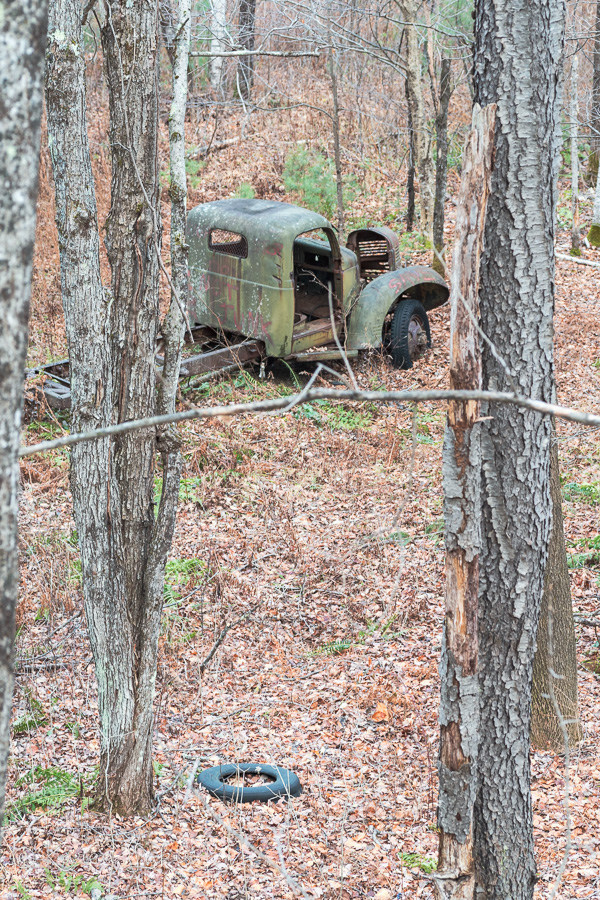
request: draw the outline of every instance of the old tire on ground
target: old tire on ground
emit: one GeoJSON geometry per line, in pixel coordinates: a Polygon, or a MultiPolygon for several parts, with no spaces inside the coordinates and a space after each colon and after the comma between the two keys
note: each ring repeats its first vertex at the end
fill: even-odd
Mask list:
{"type": "Polygon", "coordinates": [[[298,778],[292,771],[279,767],[266,764],[241,763],[216,766],[197,774],[196,780],[212,795],[222,800],[242,803],[247,802],[277,800],[283,797],[296,797],[302,793],[302,787],[298,778]],[[225,779],[242,773],[255,774],[262,774],[274,780],[270,782],[251,786],[240,786],[223,783],[225,779]]]}
{"type": "Polygon", "coordinates": [[[423,356],[425,350],[431,347],[431,337],[429,321],[423,305],[417,299],[407,299],[400,302],[394,311],[386,350],[391,354],[394,366],[398,368],[409,369],[413,366],[413,362],[423,356]]]}

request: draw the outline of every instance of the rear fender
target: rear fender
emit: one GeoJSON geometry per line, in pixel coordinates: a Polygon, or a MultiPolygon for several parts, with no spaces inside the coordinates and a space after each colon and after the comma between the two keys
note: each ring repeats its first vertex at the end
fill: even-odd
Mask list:
{"type": "Polygon", "coordinates": [[[412,266],[403,269],[390,272],[376,278],[367,285],[352,308],[347,321],[346,348],[351,349],[360,349],[377,348],[381,346],[383,327],[386,316],[401,300],[409,297],[418,299],[427,311],[437,308],[447,302],[449,290],[444,280],[432,269],[426,266],[412,266]]]}

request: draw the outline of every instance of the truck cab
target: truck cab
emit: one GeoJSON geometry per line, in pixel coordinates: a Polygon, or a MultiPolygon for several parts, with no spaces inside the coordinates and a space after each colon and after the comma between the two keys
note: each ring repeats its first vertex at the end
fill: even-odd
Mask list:
{"type": "Polygon", "coordinates": [[[209,327],[229,340],[245,338],[261,342],[265,356],[286,358],[342,340],[349,350],[381,346],[385,339],[385,318],[399,301],[398,286],[408,295],[421,298],[432,308],[446,301],[449,292],[443,280],[427,267],[408,267],[401,284],[389,279],[399,269],[398,238],[387,228],[361,229],[350,234],[347,247],[340,247],[335,231],[323,216],[291,204],[273,201],[232,199],[212,202],[197,207],[188,214],[189,275],[188,310],[193,325],[209,327]]]}

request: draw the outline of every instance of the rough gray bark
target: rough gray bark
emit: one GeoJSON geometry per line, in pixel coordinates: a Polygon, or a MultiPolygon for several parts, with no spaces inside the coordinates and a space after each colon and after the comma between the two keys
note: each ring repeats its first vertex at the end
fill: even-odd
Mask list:
{"type": "MultiPolygon", "coordinates": [[[[157,94],[158,2],[132,5],[125,0],[105,0],[102,38],[110,100],[112,165],[112,206],[106,225],[106,244],[112,271],[112,289],[103,291],[100,280],[97,221],[85,115],[85,79],[79,0],[53,0],[48,54],[47,99],[49,135],[55,178],[63,296],[69,343],[75,427],[97,428],[157,412],[154,359],[158,316],[159,232],[157,135],[158,117],[157,94]]],[[[97,794],[97,807],[128,815],[148,812],[154,796],[151,752],[153,704],[165,564],[173,533],[181,464],[175,433],[145,429],[126,436],[92,442],[73,451],[71,470],[72,493],[81,552],[85,606],[98,683],[101,736],[101,755],[97,794]],[[152,501],[156,450],[163,459],[163,491],[156,519],[152,501]]],[[[165,388],[178,368],[178,351],[169,352],[159,410],[173,410],[174,401],[165,388]]]]}
{"type": "Polygon", "coordinates": [[[48,4],[39,0],[1,0],[0,5],[0,218],[0,830],[3,818],[13,687],[15,611],[18,590],[17,519],[19,475],[18,455],[28,334],[28,322],[37,198],[40,132],[43,94],[43,71],[48,4]]]}
{"type": "MultiPolygon", "coordinates": [[[[434,877],[438,900],[472,900],[474,886],[472,821],[476,779],[479,732],[478,664],[478,621],[481,463],[479,403],[451,401],[449,405],[443,453],[444,513],[446,536],[446,607],[440,666],[441,679],[438,825],[440,835],[438,868],[434,877]]],[[[461,187],[458,199],[450,301],[451,309],[450,386],[452,390],[481,390],[481,355],[477,328],[478,310],[479,272],[491,175],[495,106],[482,110],[476,105],[473,112],[473,124],[465,149],[461,187]]]]}
{"type": "Polygon", "coordinates": [[[534,746],[544,749],[549,747],[558,752],[564,751],[564,734],[551,697],[549,681],[553,671],[559,677],[554,677],[554,693],[564,721],[570,746],[576,745],[583,737],[578,712],[576,642],[569,575],[567,563],[562,508],[562,498],[557,443],[553,440],[550,462],[552,510],[552,527],[537,637],[537,644],[533,672],[531,740],[534,746]],[[552,616],[552,651],[550,654],[548,619],[552,616]]]}
{"type": "MultiPolygon", "coordinates": [[[[239,15],[239,41],[240,47],[250,51],[254,50],[255,40],[256,0],[240,0],[239,15]]],[[[252,92],[254,77],[254,56],[240,57],[238,65],[238,89],[242,100],[249,100],[252,92]]]]}
{"type": "Polygon", "coordinates": [[[445,277],[444,250],[444,237],[445,203],[447,184],[448,128],[448,113],[450,100],[452,92],[451,71],[451,59],[444,57],[441,66],[438,111],[436,117],[436,139],[437,149],[434,206],[433,219],[433,243],[434,251],[432,265],[433,269],[445,277]]]}
{"type": "MultiPolygon", "coordinates": [[[[489,900],[531,900],[537,873],[533,851],[529,756],[532,668],[551,521],[549,474],[551,421],[530,411],[516,414],[493,404],[482,406],[482,415],[492,417],[482,423],[482,548],[480,560],[479,646],[481,733],[474,833],[477,897],[489,900]]],[[[482,105],[497,102],[495,161],[481,270],[480,310],[482,328],[493,347],[483,342],[483,388],[507,390],[553,402],[554,231],[560,106],[560,71],[564,32],[563,0],[530,0],[516,4],[510,0],[476,0],[474,79],[475,99],[482,105]]]]}

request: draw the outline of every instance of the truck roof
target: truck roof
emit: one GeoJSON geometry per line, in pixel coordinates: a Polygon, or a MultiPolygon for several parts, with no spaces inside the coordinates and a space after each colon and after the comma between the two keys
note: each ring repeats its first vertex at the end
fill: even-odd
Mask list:
{"type": "Polygon", "coordinates": [[[191,211],[194,229],[214,228],[228,230],[242,234],[246,237],[271,242],[275,239],[281,242],[292,241],[300,234],[317,228],[332,228],[327,219],[319,214],[292,204],[276,201],[253,199],[227,199],[202,204],[191,211]]]}

